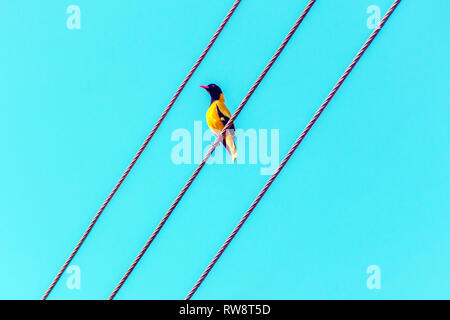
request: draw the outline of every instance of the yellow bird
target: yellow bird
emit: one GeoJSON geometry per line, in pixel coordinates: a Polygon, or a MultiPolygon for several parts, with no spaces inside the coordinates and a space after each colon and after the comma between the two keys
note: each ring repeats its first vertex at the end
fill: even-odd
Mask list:
{"type": "MultiPolygon", "coordinates": [[[[215,84],[210,84],[207,86],[199,86],[204,89],[207,90],[210,95],[211,99],[211,103],[207,111],[206,115],[207,123],[211,131],[217,136],[218,136],[225,126],[231,117],[231,113],[227,108],[225,104],[225,99],[220,87],[215,84]]],[[[223,138],[222,142],[224,146],[230,155],[233,162],[237,159],[237,154],[236,147],[234,142],[235,136],[235,128],[234,122],[223,138]]]]}

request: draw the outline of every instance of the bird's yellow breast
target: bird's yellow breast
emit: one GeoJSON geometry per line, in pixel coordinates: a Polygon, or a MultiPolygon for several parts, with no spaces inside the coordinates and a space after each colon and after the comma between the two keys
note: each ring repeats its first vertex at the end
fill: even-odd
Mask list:
{"type": "Polygon", "coordinates": [[[222,121],[226,119],[221,119],[217,110],[218,107],[220,111],[223,115],[231,119],[231,115],[224,102],[223,93],[220,98],[220,100],[213,101],[207,111],[206,115],[207,123],[210,129],[214,132],[221,131],[224,127],[224,125],[222,121]]]}

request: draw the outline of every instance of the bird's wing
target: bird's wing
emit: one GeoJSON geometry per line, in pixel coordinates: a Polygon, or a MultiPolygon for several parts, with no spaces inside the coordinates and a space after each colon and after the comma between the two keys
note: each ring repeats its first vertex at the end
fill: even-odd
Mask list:
{"type": "MultiPolygon", "coordinates": [[[[222,112],[220,107],[216,104],[216,109],[218,113],[219,117],[221,121],[224,126],[227,124],[230,119],[231,116],[228,110],[225,106],[224,106],[230,116],[228,116],[223,113],[222,112]]],[[[232,141],[236,140],[235,139],[235,129],[234,122],[229,129],[231,129],[231,131],[228,131],[227,129],[228,136],[230,136],[232,141]]],[[[227,134],[226,134],[222,141],[223,145],[227,148],[227,144],[226,140],[227,134]]]]}
{"type": "Polygon", "coordinates": [[[216,105],[220,110],[220,112],[229,118],[231,118],[231,114],[230,112],[223,101],[218,100],[217,102],[216,100],[216,105]]]}
{"type": "MultiPolygon", "coordinates": [[[[231,115],[229,111],[224,104],[222,107],[222,109],[217,103],[216,105],[216,109],[218,113],[219,117],[221,121],[224,126],[227,124],[231,117],[231,115]]],[[[234,131],[235,129],[234,122],[230,128],[231,129],[234,131]]],[[[234,133],[233,135],[233,140],[234,138],[234,133]]]]}

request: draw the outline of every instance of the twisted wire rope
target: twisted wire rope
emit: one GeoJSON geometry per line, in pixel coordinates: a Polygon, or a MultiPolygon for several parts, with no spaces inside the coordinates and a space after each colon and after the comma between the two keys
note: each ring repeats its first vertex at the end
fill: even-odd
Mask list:
{"type": "Polygon", "coordinates": [[[180,85],[167,106],[136,154],[100,208],[90,223],[88,227],[67,259],[44,294],[41,300],[46,300],[49,295],[86,239],[103,212],[110,202],[142,154],[176,101],[188,82],[215,42],[242,0],[236,0],[235,2],[211,39],[183,81],[180,85]]]}
{"type": "Polygon", "coordinates": [[[355,66],[372,42],[391,15],[401,1],[402,0],[395,0],[379,24],[359,51],[336,84],[300,135],[284,158],[275,172],[266,183],[234,229],[197,281],[184,300],[190,300],[221,256],[248,218],[284,167],[301,143],[310,130],[334,96],[355,66]]]}
{"type": "Polygon", "coordinates": [[[111,294],[109,300],[113,299],[121,288],[158,234],[178,204],[198,175],[222,139],[221,138],[232,125],[239,114],[242,110],[277,59],[312,7],[316,0],[310,0],[306,7],[289,32],[269,62],[250,89],[247,94],[238,107],[235,112],[211,146],[209,150],[202,160],[201,162],[180,192],[148,240],[111,294]]]}

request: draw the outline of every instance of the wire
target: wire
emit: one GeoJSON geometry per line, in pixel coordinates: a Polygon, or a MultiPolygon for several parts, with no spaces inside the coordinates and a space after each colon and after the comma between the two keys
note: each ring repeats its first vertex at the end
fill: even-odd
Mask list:
{"type": "Polygon", "coordinates": [[[221,256],[225,250],[251,214],[267,191],[296,150],[310,130],[348,76],[362,56],[396,8],[401,0],[396,0],[392,5],[378,26],[373,32],[350,64],[315,114],[293,145],[273,175],[269,179],[253,202],[234,229],[205,270],[186,297],[185,300],[190,300],[221,256]]]}
{"type": "Polygon", "coordinates": [[[311,0],[308,4],[285,38],[276,52],[262,72],[241,103],[231,118],[211,146],[208,152],[180,192],[158,225],[149,239],[131,265],[114,290],[110,295],[109,300],[115,299],[114,298],[149,247],[164,225],[167,220],[199,173],[215,149],[222,139],[221,138],[224,134],[231,126],[254,92],[264,78],[279,56],[315,2],[317,0],[311,0]]]}
{"type": "Polygon", "coordinates": [[[51,284],[43,296],[42,300],[46,299],[53,289],[72,260],[93,228],[95,224],[130,172],[140,157],[158,129],[186,85],[215,42],[229,20],[242,0],[236,0],[226,16],[213,36],[193,66],[177,90],[166,108],[163,112],[144,142],[120,178],[115,186],[102,205],[77,244],[70,255],[61,268],[51,284]]]}

